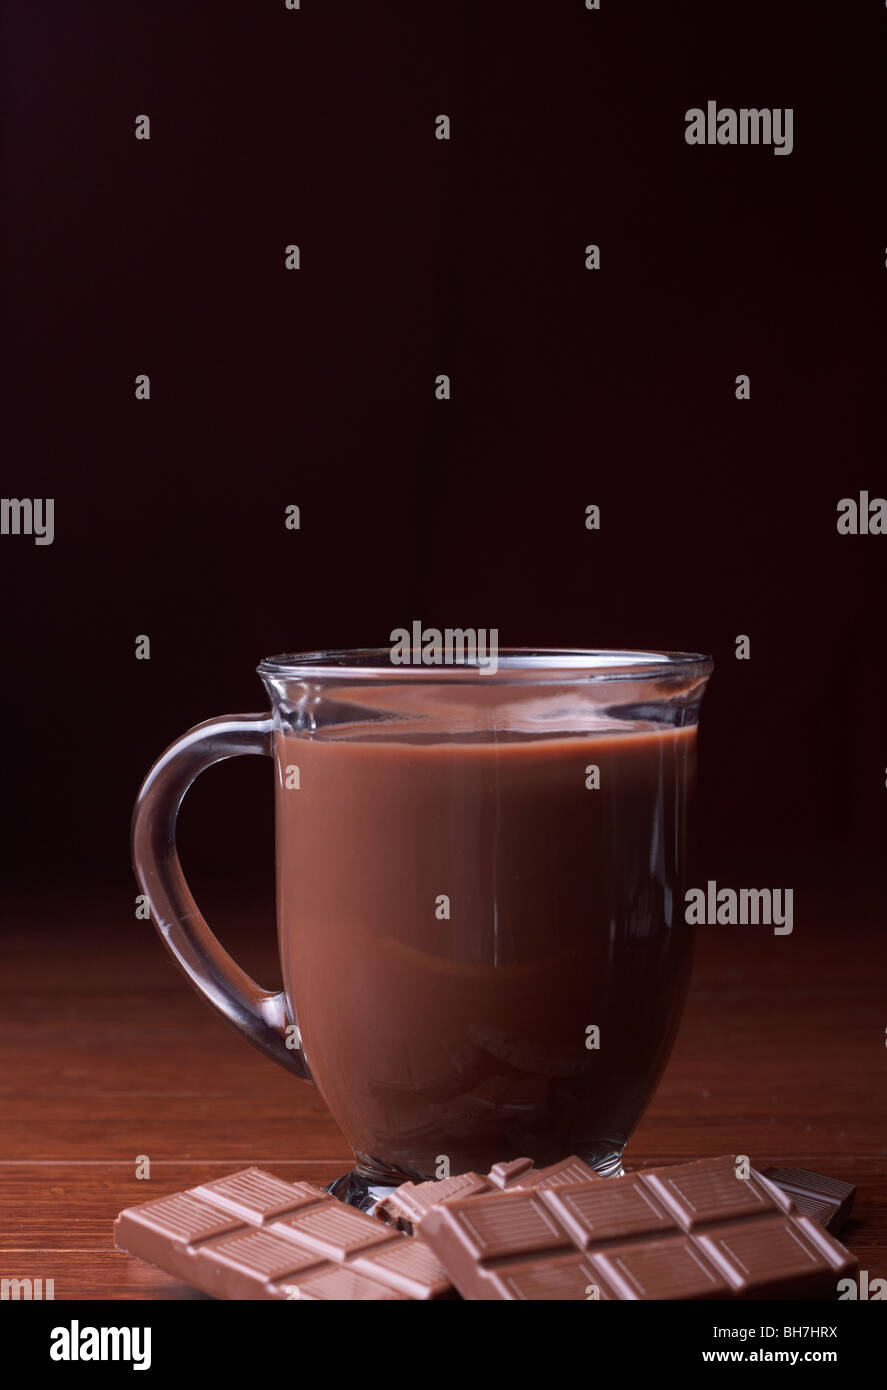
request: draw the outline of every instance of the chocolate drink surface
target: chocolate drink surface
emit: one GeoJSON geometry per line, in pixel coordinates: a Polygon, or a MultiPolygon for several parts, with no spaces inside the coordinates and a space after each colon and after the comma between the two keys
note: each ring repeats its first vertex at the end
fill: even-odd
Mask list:
{"type": "Polygon", "coordinates": [[[435,741],[433,735],[410,741],[408,734],[276,733],[278,917],[284,983],[311,1073],[333,1115],[356,1148],[359,1170],[370,1179],[440,1176],[444,1156],[451,1172],[486,1171],[506,1153],[528,1154],[540,1166],[573,1152],[605,1170],[612,1168],[660,1078],[674,1040],[689,974],[692,934],[683,916],[687,803],[695,761],[695,726],[527,737],[504,734],[435,741]]]}

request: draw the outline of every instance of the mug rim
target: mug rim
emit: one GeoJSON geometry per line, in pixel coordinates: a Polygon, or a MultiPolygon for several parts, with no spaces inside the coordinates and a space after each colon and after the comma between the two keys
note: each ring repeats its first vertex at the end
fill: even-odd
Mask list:
{"type": "Polygon", "coordinates": [[[714,659],[701,653],[637,648],[566,648],[514,647],[498,648],[495,672],[481,663],[431,664],[392,664],[390,646],[287,653],[264,658],[256,669],[262,678],[315,680],[320,681],[352,680],[478,683],[540,681],[584,681],[645,680],[679,676],[684,679],[710,675],[714,659]]]}

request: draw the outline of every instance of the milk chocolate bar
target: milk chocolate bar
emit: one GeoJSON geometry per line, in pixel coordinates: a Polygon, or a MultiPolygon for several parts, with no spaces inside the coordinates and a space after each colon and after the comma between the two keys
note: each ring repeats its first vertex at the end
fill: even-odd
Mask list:
{"type": "Polygon", "coordinates": [[[733,1156],[631,1173],[619,1178],[543,1189],[519,1188],[458,1198],[433,1207],[419,1222],[418,1233],[437,1255],[464,1299],[476,1301],[557,1300],[638,1300],[794,1298],[835,1298],[837,1280],[855,1272],[857,1260],[813,1219],[800,1213],[785,1192],[752,1169],[748,1179],[737,1178],[733,1156]]]}
{"type": "MultiPolygon", "coordinates": [[[[571,1182],[600,1180],[595,1170],[577,1156],[573,1155],[539,1171],[527,1157],[495,1165],[487,1175],[470,1172],[443,1179],[418,1183],[406,1182],[375,1205],[372,1215],[406,1234],[412,1234],[415,1225],[434,1206],[460,1198],[512,1187],[536,1187],[561,1185],[571,1182]]],[[[770,1167],[761,1172],[790,1197],[801,1214],[813,1217],[835,1235],[839,1232],[849,1216],[856,1190],[852,1184],[804,1169],[770,1167]]]]}
{"type": "Polygon", "coordinates": [[[487,1175],[472,1172],[420,1183],[406,1182],[375,1205],[373,1216],[407,1234],[411,1234],[415,1226],[428,1211],[440,1204],[482,1193],[517,1188],[540,1188],[560,1186],[577,1182],[603,1181],[593,1169],[575,1154],[545,1168],[536,1169],[528,1157],[495,1164],[487,1175]]]}
{"type": "Polygon", "coordinates": [[[454,1295],[450,1281],[438,1260],[422,1242],[397,1233],[307,1182],[287,1183],[255,1167],[206,1184],[126,1209],[116,1219],[114,1231],[117,1247],[155,1264],[194,1287],[219,1298],[251,1300],[428,1300],[454,1295]]]}
{"type": "Polygon", "coordinates": [[[828,1230],[834,1234],[839,1232],[848,1218],[853,1205],[856,1189],[856,1185],[803,1169],[770,1167],[763,1170],[763,1174],[789,1196],[800,1212],[817,1220],[828,1230]]]}

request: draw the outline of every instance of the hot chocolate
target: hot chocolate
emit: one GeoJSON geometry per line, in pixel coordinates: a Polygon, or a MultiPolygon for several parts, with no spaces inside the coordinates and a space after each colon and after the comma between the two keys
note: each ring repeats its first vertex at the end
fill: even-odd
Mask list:
{"type": "Polygon", "coordinates": [[[345,727],[276,734],[278,917],[284,980],[312,1076],[353,1146],[363,1176],[383,1182],[393,1169],[422,1177],[440,1176],[444,1156],[452,1172],[487,1169],[505,1153],[528,1154],[540,1165],[573,1151],[604,1168],[612,1167],[659,1080],[673,1042],[688,980],[692,936],[682,914],[687,798],[695,762],[695,728],[654,727],[545,737],[483,732],[454,740],[345,727]]]}

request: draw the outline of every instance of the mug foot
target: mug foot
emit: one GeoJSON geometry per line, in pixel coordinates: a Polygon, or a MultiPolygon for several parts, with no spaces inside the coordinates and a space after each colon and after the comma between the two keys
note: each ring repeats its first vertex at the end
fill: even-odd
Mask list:
{"type": "Polygon", "coordinates": [[[616,1147],[609,1145],[587,1149],[580,1148],[576,1151],[580,1157],[601,1176],[606,1178],[619,1177],[624,1175],[622,1160],[624,1145],[616,1147]]]}
{"type": "Polygon", "coordinates": [[[367,1213],[372,1213],[375,1205],[395,1190],[398,1184],[384,1185],[372,1183],[355,1169],[343,1175],[326,1186],[325,1190],[343,1202],[367,1213]]]}

